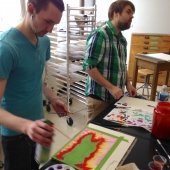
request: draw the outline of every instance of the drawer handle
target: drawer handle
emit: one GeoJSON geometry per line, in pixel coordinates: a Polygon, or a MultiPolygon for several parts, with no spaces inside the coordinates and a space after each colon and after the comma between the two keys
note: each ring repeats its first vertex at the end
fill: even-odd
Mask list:
{"type": "Polygon", "coordinates": [[[144,47],[145,50],[148,50],[148,47],[144,47]]]}
{"type": "Polygon", "coordinates": [[[149,36],[145,36],[145,39],[149,39],[149,36]]]}
{"type": "Polygon", "coordinates": [[[148,54],[148,52],[141,52],[144,54],[148,54]]]}
{"type": "Polygon", "coordinates": [[[144,44],[149,44],[149,42],[144,42],[144,44]]]}

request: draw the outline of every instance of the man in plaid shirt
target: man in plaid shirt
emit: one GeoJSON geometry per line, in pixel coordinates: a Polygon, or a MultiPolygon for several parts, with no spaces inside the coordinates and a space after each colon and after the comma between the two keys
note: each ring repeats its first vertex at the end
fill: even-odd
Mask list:
{"type": "Polygon", "coordinates": [[[127,56],[127,42],[125,38],[122,34],[121,31],[129,29],[132,21],[135,10],[133,3],[127,0],[117,0],[111,4],[109,8],[108,13],[109,20],[103,25],[92,32],[87,39],[86,46],[85,56],[83,64],[83,70],[87,71],[88,75],[86,83],[86,91],[88,110],[88,120],[92,119],[95,116],[101,112],[112,102],[112,103],[119,99],[124,93],[125,85],[130,96],[136,96],[136,89],[133,87],[128,79],[126,62],[127,56]]]}

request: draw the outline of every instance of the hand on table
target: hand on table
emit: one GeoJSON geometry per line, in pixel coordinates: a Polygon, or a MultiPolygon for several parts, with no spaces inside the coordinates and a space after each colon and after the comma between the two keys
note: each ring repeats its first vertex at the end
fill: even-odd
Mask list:
{"type": "Polygon", "coordinates": [[[135,88],[129,83],[126,87],[129,94],[129,96],[135,97],[137,94],[136,88],[135,88]]]}
{"type": "Polygon", "coordinates": [[[116,86],[112,86],[111,90],[110,88],[109,90],[110,94],[114,97],[114,99],[118,100],[119,98],[123,96],[123,92],[121,88],[120,90],[120,88],[116,86]]]}

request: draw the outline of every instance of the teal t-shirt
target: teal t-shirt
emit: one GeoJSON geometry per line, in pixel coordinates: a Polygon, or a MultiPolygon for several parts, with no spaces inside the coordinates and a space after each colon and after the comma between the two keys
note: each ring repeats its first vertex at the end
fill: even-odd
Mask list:
{"type": "MultiPolygon", "coordinates": [[[[38,41],[37,45],[33,45],[20,31],[14,28],[12,28],[6,32],[5,32],[0,35],[0,79],[6,79],[7,81],[6,87],[3,98],[1,102],[1,107],[15,115],[31,120],[35,120],[43,118],[42,93],[42,75],[46,60],[48,60],[50,56],[50,42],[47,36],[42,37],[38,37],[38,41]]],[[[11,130],[2,126],[1,129],[1,134],[7,136],[16,135],[20,133],[11,130]]]]}

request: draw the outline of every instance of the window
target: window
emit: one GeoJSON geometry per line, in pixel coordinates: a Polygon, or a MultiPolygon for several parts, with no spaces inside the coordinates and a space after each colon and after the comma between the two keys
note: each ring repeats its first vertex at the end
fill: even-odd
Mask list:
{"type": "MultiPolygon", "coordinates": [[[[12,26],[14,26],[21,21],[22,17],[22,14],[25,12],[24,9],[21,9],[21,6],[24,6],[27,1],[28,0],[0,0],[0,31],[3,31],[11,27],[12,26]]],[[[63,0],[66,7],[66,4],[68,4],[73,7],[80,6],[81,3],[84,2],[84,5],[93,5],[90,3],[94,3],[95,0],[63,0]]]]}
{"type": "Polygon", "coordinates": [[[20,0],[0,0],[0,31],[6,30],[7,29],[12,26],[15,26],[21,19],[21,9],[20,0]]]}

